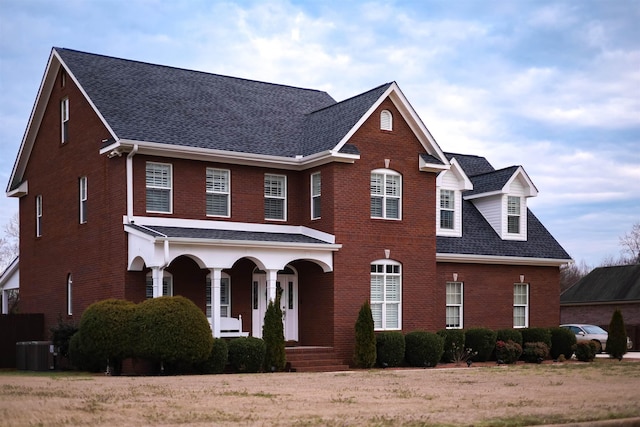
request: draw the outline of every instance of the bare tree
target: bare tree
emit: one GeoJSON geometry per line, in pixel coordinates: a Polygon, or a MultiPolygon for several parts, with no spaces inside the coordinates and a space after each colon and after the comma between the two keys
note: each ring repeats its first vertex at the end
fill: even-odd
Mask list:
{"type": "Polygon", "coordinates": [[[591,271],[591,267],[583,260],[579,263],[571,263],[561,267],[560,274],[560,291],[563,292],[585,276],[591,271]]]}
{"type": "Polygon", "coordinates": [[[4,271],[14,259],[18,256],[19,250],[19,224],[18,213],[16,212],[9,220],[4,229],[4,236],[0,238],[0,273],[4,271]]]}
{"type": "Polygon", "coordinates": [[[628,259],[630,264],[640,263],[640,222],[636,222],[638,223],[633,224],[632,228],[630,232],[622,236],[619,240],[622,247],[622,252],[628,259]]]}

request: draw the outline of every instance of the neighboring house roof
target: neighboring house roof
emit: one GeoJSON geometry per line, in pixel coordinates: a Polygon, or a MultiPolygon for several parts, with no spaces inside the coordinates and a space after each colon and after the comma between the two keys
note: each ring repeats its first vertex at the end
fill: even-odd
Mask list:
{"type": "Polygon", "coordinates": [[[17,256],[6,268],[0,275],[0,290],[19,289],[19,259],[17,256]]]}
{"type": "Polygon", "coordinates": [[[614,302],[636,302],[640,301],[640,263],[635,265],[602,267],[596,268],[561,294],[560,299],[561,305],[566,304],[580,304],[614,302]]]}

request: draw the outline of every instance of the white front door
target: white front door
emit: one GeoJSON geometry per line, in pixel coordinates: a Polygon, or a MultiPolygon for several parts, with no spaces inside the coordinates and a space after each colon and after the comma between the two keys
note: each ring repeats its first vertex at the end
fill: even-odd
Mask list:
{"type": "MultiPolygon", "coordinates": [[[[284,336],[286,341],[298,341],[298,288],[297,277],[293,269],[288,267],[283,270],[279,271],[277,275],[276,288],[277,292],[281,292],[280,307],[283,313],[283,318],[284,336]]],[[[257,337],[262,337],[262,329],[264,322],[264,318],[268,304],[267,280],[266,275],[263,271],[258,270],[254,271],[252,285],[252,336],[257,337]]]]}

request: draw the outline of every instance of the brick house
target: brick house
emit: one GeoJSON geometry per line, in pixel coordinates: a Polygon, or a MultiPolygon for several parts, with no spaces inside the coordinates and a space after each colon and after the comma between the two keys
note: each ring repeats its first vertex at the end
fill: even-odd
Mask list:
{"type": "Polygon", "coordinates": [[[484,157],[443,152],[394,81],[338,103],[325,92],[204,73],[56,48],[53,48],[7,189],[7,196],[20,198],[20,303],[22,312],[44,312],[48,328],[59,319],[77,322],[87,305],[109,297],[138,301],[163,295],[182,295],[194,301],[209,317],[214,336],[235,336],[242,332],[259,337],[267,303],[281,290],[286,339],[293,345],[331,347],[339,360],[351,362],[355,321],[362,302],[370,301],[377,330],[432,330],[479,326],[494,328],[558,325],[559,321],[559,267],[571,258],[527,207],[527,198],[537,196],[537,189],[521,165],[495,170],[484,157]]]}

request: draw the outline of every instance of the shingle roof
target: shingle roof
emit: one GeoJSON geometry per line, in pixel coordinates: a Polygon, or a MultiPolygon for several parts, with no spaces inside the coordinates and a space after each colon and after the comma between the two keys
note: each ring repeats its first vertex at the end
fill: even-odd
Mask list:
{"type": "MultiPolygon", "coordinates": [[[[331,143],[340,139],[335,135],[301,143],[308,114],[336,104],[335,100],[324,92],[163,66],[64,49],[54,48],[115,133],[118,138],[221,150],[290,157],[310,151],[332,149],[331,143]]],[[[331,132],[335,134],[343,131],[348,124],[346,119],[362,109],[370,98],[364,95],[359,99],[342,103],[334,110],[318,113],[333,120],[346,110],[344,126],[331,132]]]]}
{"type": "Polygon", "coordinates": [[[444,153],[450,162],[452,158],[456,159],[468,177],[472,177],[478,175],[495,171],[492,165],[488,162],[486,158],[480,156],[454,153],[444,153]]]}
{"type": "Polygon", "coordinates": [[[561,294],[560,299],[561,304],[599,302],[628,301],[640,301],[640,263],[636,265],[601,267],[595,269],[561,294]]]}
{"type": "Polygon", "coordinates": [[[155,237],[183,238],[188,239],[218,240],[231,241],[244,241],[267,242],[317,244],[327,244],[327,242],[301,234],[243,231],[214,229],[192,228],[161,226],[141,226],[133,224],[126,225],[135,229],[145,234],[155,237]]]}
{"type": "Polygon", "coordinates": [[[473,189],[471,190],[465,191],[464,196],[487,193],[489,192],[500,191],[517,170],[519,166],[512,166],[507,168],[475,175],[469,177],[473,185],[473,189]]]}
{"type": "Polygon", "coordinates": [[[571,258],[567,253],[529,209],[527,215],[527,231],[528,237],[526,241],[503,240],[493,229],[472,202],[463,200],[463,213],[464,229],[462,237],[450,237],[438,236],[436,245],[437,253],[493,256],[527,258],[534,258],[567,260],[571,258]]]}

